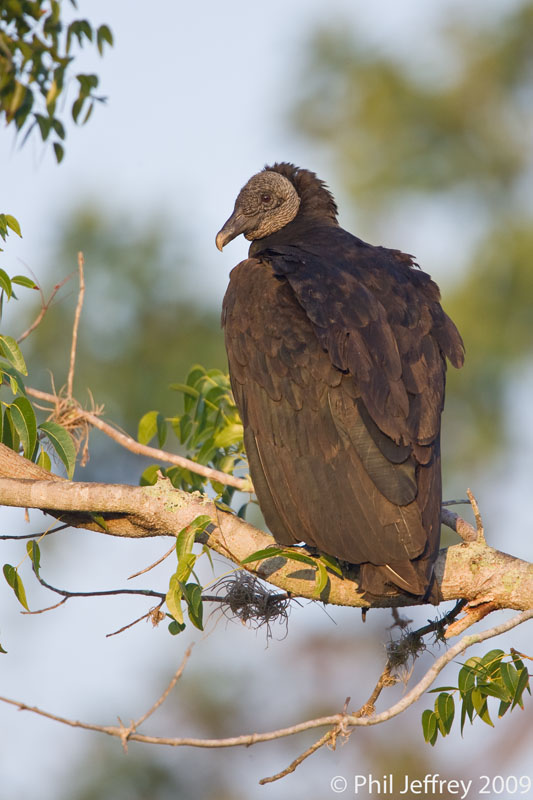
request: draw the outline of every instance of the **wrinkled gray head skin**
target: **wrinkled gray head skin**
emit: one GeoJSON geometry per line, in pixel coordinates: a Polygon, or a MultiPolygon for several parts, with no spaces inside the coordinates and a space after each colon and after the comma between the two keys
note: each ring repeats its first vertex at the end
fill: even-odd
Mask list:
{"type": "Polygon", "coordinates": [[[281,229],[295,218],[300,205],[300,198],[292,182],[278,172],[267,169],[253,176],[241,190],[236,200],[233,213],[216,236],[216,246],[221,251],[226,244],[242,233],[250,241],[263,238],[281,229]]]}

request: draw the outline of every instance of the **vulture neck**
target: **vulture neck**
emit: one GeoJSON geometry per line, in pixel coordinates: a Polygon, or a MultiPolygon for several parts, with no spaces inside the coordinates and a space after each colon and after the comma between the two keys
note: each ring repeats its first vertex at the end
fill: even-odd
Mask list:
{"type": "Polygon", "coordinates": [[[300,206],[297,214],[293,220],[277,231],[263,238],[253,241],[249,250],[250,258],[267,249],[273,249],[277,246],[301,245],[312,240],[317,230],[325,228],[338,228],[337,215],[337,207],[334,199],[323,181],[318,178],[315,173],[295,166],[289,163],[283,162],[265,168],[265,171],[275,171],[287,178],[294,186],[300,198],[300,206]]]}
{"type": "Polygon", "coordinates": [[[310,245],[315,241],[323,240],[324,229],[340,228],[338,222],[334,219],[319,213],[303,213],[299,212],[292,221],[277,231],[265,237],[252,241],[249,250],[249,257],[256,257],[261,253],[267,250],[276,250],[277,247],[298,246],[303,249],[307,249],[305,245],[310,245]]]}

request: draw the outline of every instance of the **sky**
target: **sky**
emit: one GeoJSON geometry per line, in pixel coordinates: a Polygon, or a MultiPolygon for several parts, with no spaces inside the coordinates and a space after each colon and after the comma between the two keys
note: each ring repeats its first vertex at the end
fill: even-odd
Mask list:
{"type": "MultiPolygon", "coordinates": [[[[108,98],[105,106],[95,108],[90,123],[80,129],[68,123],[66,157],[58,169],[50,147],[44,147],[35,133],[21,150],[11,133],[3,133],[0,149],[0,205],[21,221],[24,242],[10,242],[10,257],[40,276],[64,213],[89,197],[101,207],[117,207],[140,221],[156,215],[183,223],[203,267],[197,283],[210,302],[220,302],[230,268],[246,253],[246,243],[242,239],[220,254],[214,247],[214,236],[231,211],[237,192],[247,179],[269,162],[285,159],[319,172],[335,192],[334,177],[325,157],[312,149],[285,122],[296,86],[304,79],[301,48],[318,21],[344,20],[378,48],[393,48],[404,55],[416,45],[418,61],[436,57],[428,32],[436,20],[461,3],[451,0],[429,4],[415,0],[362,2],[358,0],[333,0],[326,5],[318,0],[273,0],[267,4],[244,2],[182,4],[167,0],[154,4],[97,1],[80,3],[79,16],[87,15],[94,26],[106,22],[115,34],[115,45],[100,59],[95,48],[83,50],[75,69],[100,74],[100,92],[108,98]],[[400,27],[404,36],[394,35],[400,27]]],[[[470,7],[501,6],[501,2],[476,0],[470,7]]],[[[401,245],[413,253],[412,241],[401,245]]]]}
{"type": "MultiPolygon", "coordinates": [[[[83,54],[79,68],[98,72],[108,104],[96,108],[88,125],[79,129],[69,124],[65,162],[58,167],[52,154],[34,135],[22,150],[4,130],[0,143],[0,209],[16,216],[22,225],[23,241],[11,236],[1,264],[10,274],[30,269],[41,279],[64,214],[89,198],[105,207],[118,207],[140,221],[160,214],[171,227],[173,218],[186,230],[202,267],[197,277],[198,290],[213,304],[220,304],[229,271],[245,254],[247,245],[241,238],[220,254],[214,247],[214,236],[231,211],[241,185],[267,162],[285,159],[315,170],[336,190],[326,157],[303,142],[285,121],[295,83],[306,78],[302,73],[302,46],[317,21],[343,18],[376,46],[431,53],[431,24],[461,3],[450,0],[428,3],[421,0],[327,0],[272,0],[267,4],[240,1],[192,3],[80,0],[78,10],[95,24],[107,23],[114,32],[116,45],[101,58],[83,54]]],[[[146,676],[159,675],[163,686],[183,648],[162,631],[149,636],[143,624],[126,636],[103,641],[104,635],[145,610],[143,604],[68,604],[54,617],[24,619],[20,624],[15,598],[4,587],[0,588],[3,616],[0,639],[14,657],[0,662],[2,693],[61,713],[113,723],[113,713],[140,713],[153,695],[146,676]],[[139,708],[132,710],[132,695],[139,708]]],[[[88,736],[0,706],[1,797],[47,800],[58,796],[71,767],[89,744],[88,736]],[[26,769],[21,758],[21,748],[31,755],[32,770],[26,769]]],[[[119,562],[121,579],[159,555],[167,545],[142,542],[126,553],[121,542],[105,542],[103,552],[97,537],[78,534],[58,552],[49,577],[64,585],[94,587],[93,575],[83,576],[83,564],[101,553],[100,583],[115,581],[119,562]]],[[[263,655],[265,640],[229,625],[223,637],[223,651],[207,636],[198,646],[200,660],[229,663],[238,650],[244,669],[251,669],[263,655]]],[[[303,770],[289,783],[259,790],[251,776],[286,765],[253,750],[238,762],[249,780],[248,797],[285,798],[288,791],[315,791],[317,772],[303,770]]],[[[273,642],[267,655],[274,671],[277,663],[293,686],[299,684],[282,642],[273,642]]],[[[323,622],[320,609],[297,609],[291,624],[306,631],[323,622]]],[[[328,775],[349,756],[327,753],[314,757],[328,775]]],[[[467,753],[480,753],[489,733],[477,730],[466,738],[467,753]]],[[[3,530],[26,531],[20,514],[3,512],[3,530]]],[[[503,0],[469,2],[470,14],[502,6],[503,0]]],[[[346,611],[335,613],[337,623],[356,627],[352,616],[346,611]]],[[[455,757],[452,745],[446,741],[441,758],[455,757]]],[[[491,510],[503,520],[504,512],[493,499],[491,510]]],[[[6,557],[16,563],[18,550],[13,546],[6,557]]],[[[356,763],[364,768],[361,753],[354,748],[356,763]]],[[[495,485],[506,476],[493,475],[495,485]]],[[[324,783],[321,796],[330,796],[324,783]]],[[[286,751],[296,755],[297,744],[286,751]]],[[[401,736],[402,722],[394,730],[401,736]]]]}

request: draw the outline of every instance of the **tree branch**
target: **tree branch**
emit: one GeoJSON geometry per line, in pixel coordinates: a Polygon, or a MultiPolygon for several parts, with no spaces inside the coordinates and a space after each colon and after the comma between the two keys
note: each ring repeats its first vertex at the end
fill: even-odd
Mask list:
{"type": "MultiPolygon", "coordinates": [[[[213,523],[201,537],[202,542],[237,564],[256,551],[274,544],[272,537],[232,514],[222,511],[207,497],[196,493],[190,494],[173,488],[168,481],[160,481],[155,486],[137,487],[127,485],[71,482],[54,476],[0,444],[0,477],[0,492],[0,503],[8,506],[36,508],[49,512],[69,524],[111,535],[133,537],[175,535],[200,515],[209,515],[213,523]],[[106,523],[106,531],[91,517],[91,513],[102,514],[106,523]]],[[[533,609],[533,565],[487,546],[484,542],[477,541],[453,546],[440,552],[435,567],[436,578],[444,600],[465,599],[471,602],[479,599],[490,600],[496,608],[533,609]]],[[[279,556],[261,561],[248,570],[254,574],[294,596],[315,599],[315,570],[279,556]]],[[[413,605],[413,596],[401,595],[372,599],[358,591],[357,568],[351,568],[341,577],[329,572],[329,582],[319,599],[327,603],[360,607],[395,607],[413,605]]]]}
{"type": "MultiPolygon", "coordinates": [[[[176,747],[187,746],[203,748],[222,748],[240,746],[249,746],[257,743],[276,740],[321,727],[333,727],[336,735],[348,734],[351,728],[378,725],[402,713],[419,699],[429,688],[446,665],[473,645],[480,643],[510,630],[533,617],[533,609],[519,614],[508,621],[483,632],[467,635],[435,661],[433,665],[418,683],[396,703],[381,713],[368,716],[359,716],[342,712],[332,715],[309,720],[287,727],[263,733],[255,733],[219,739],[206,739],[191,737],[159,737],[143,735],[134,730],[136,722],[129,728],[113,726],[102,726],[68,719],[12,699],[0,697],[0,701],[14,706],[21,710],[27,710],[66,725],[104,733],[123,740],[176,747]]],[[[302,755],[306,757],[331,738],[331,731],[302,755]]],[[[188,654],[186,654],[175,679],[181,676],[188,654]]],[[[292,763],[296,766],[301,762],[297,759],[292,763]]],[[[153,710],[160,705],[159,701],[152,708],[153,710]]]]}

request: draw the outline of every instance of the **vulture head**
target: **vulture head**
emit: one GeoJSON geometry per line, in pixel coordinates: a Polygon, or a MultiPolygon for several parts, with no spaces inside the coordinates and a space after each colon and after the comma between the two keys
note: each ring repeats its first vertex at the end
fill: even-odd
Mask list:
{"type": "Polygon", "coordinates": [[[336,206],[332,196],[315,174],[288,163],[277,163],[254,175],[239,192],[233,212],[216,236],[217,249],[222,250],[225,245],[242,233],[250,241],[264,238],[278,231],[293,221],[299,212],[318,213],[336,222],[336,206]]]}

